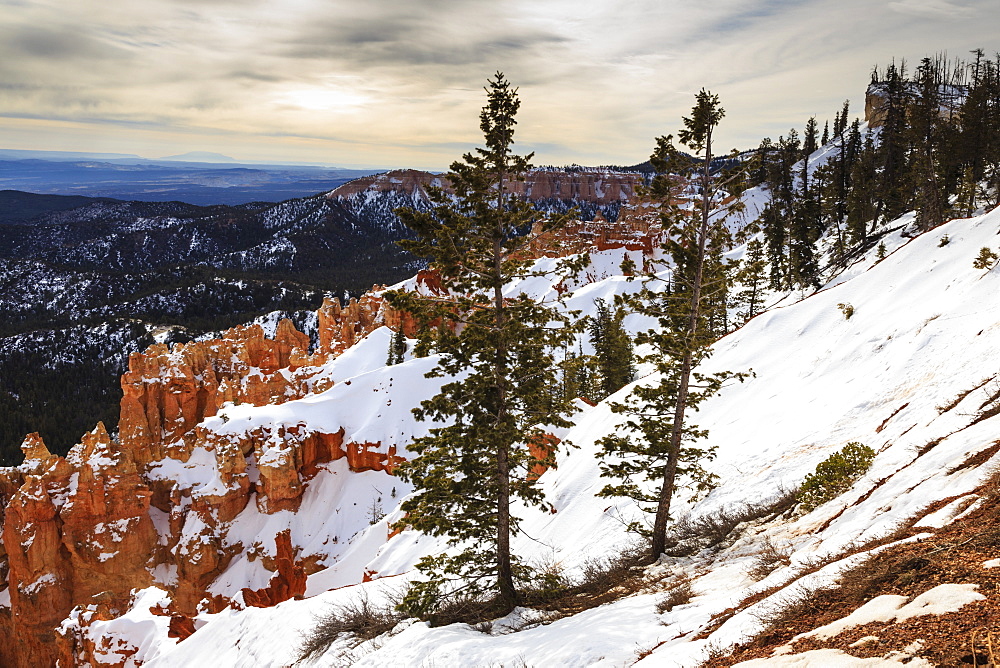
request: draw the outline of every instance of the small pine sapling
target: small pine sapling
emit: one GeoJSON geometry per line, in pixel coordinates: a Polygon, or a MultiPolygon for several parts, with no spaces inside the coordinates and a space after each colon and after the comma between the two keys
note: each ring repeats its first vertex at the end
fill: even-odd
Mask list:
{"type": "Polygon", "coordinates": [[[625,277],[632,277],[636,272],[637,266],[634,260],[626,253],[620,265],[620,270],[625,277]]]}
{"type": "Polygon", "coordinates": [[[994,251],[987,247],[982,247],[980,250],[978,255],[973,264],[974,268],[982,270],[990,270],[995,267],[997,262],[1000,257],[994,251]]]}
{"type": "Polygon", "coordinates": [[[387,360],[387,366],[398,364],[403,362],[408,347],[406,339],[401,328],[393,333],[390,342],[387,360]]]}

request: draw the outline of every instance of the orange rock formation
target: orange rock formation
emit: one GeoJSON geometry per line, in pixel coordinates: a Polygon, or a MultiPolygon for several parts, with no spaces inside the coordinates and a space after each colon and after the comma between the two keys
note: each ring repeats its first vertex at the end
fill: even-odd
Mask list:
{"type": "Polygon", "coordinates": [[[277,550],[275,574],[266,588],[258,590],[246,588],[242,589],[243,599],[246,605],[256,607],[269,607],[293,598],[302,598],[306,590],[306,581],[307,575],[303,567],[296,563],[294,550],[291,543],[290,531],[286,530],[278,534],[275,541],[277,550]]]}
{"type": "MultiPolygon", "coordinates": [[[[624,202],[635,198],[637,186],[642,183],[642,175],[595,170],[564,171],[560,170],[541,169],[528,172],[523,181],[512,181],[509,185],[509,191],[532,200],[545,199],[571,199],[602,204],[614,202],[624,202]]],[[[340,187],[328,194],[329,198],[349,197],[368,190],[383,192],[394,191],[410,195],[414,193],[426,193],[429,186],[437,187],[450,192],[450,184],[446,176],[415,170],[395,170],[385,173],[357,179],[340,187]]]]}
{"type": "MultiPolygon", "coordinates": [[[[320,312],[321,344],[311,355],[308,338],[286,320],[279,324],[274,339],[267,339],[259,326],[233,328],[218,339],[173,346],[156,345],[132,358],[124,378],[119,440],[113,442],[101,424],[64,458],[52,455],[37,434],[29,435],[22,446],[26,461],[17,468],[0,469],[0,507],[4,526],[0,543],[0,574],[9,586],[10,608],[0,608],[0,642],[0,666],[21,667],[51,665],[60,657],[65,665],[100,665],[100,650],[75,637],[58,637],[54,630],[76,606],[85,606],[79,620],[109,619],[127,608],[131,590],[153,585],[152,571],[157,567],[175,568],[176,581],[170,586],[178,632],[191,630],[183,620],[193,615],[200,604],[216,611],[227,603],[207,595],[207,587],[228,565],[240,546],[227,546],[223,530],[252,500],[263,513],[297,509],[305,486],[324,463],[345,457],[352,471],[391,470],[401,460],[393,446],[382,452],[379,444],[345,442],[343,430],[328,434],[292,427],[261,428],[235,439],[223,437],[198,425],[227,402],[259,405],[285,402],[325,388],[314,378],[325,361],[384,323],[382,298],[371,294],[342,308],[336,300],[327,300],[320,312]],[[197,446],[214,452],[221,485],[211,493],[196,493],[155,472],[164,459],[188,461],[197,446]],[[247,457],[257,462],[257,482],[250,482],[247,457]],[[158,533],[151,518],[158,511],[164,519],[158,533]],[[203,528],[198,532],[183,532],[190,521],[203,528]],[[99,598],[104,607],[91,609],[99,598]]],[[[300,564],[282,576],[281,558],[271,563],[284,579],[279,591],[299,595],[305,576],[300,564]]]]}
{"type": "Polygon", "coordinates": [[[129,590],[150,585],[152,576],[144,569],[158,537],[149,513],[151,492],[138,472],[131,453],[112,442],[101,423],[63,458],[50,455],[37,434],[30,435],[22,446],[27,459],[19,469],[0,469],[5,490],[21,483],[5,506],[2,537],[7,559],[11,617],[4,621],[17,642],[0,648],[0,664],[7,666],[40,666],[53,664],[54,630],[76,603],[102,597],[107,605],[127,604],[129,590]]]}

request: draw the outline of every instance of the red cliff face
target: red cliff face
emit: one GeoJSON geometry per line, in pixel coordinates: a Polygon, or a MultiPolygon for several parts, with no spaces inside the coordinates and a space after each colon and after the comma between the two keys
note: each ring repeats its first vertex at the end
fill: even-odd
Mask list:
{"type": "MultiPolygon", "coordinates": [[[[570,199],[601,204],[616,202],[625,202],[635,198],[636,188],[642,181],[641,175],[597,170],[566,171],[538,169],[528,172],[523,181],[514,181],[509,184],[510,192],[523,196],[530,200],[551,199],[570,199]]],[[[388,192],[394,191],[408,195],[426,194],[429,186],[439,187],[450,193],[450,184],[446,176],[413,170],[395,170],[386,173],[357,179],[340,187],[328,194],[329,198],[350,197],[365,191],[388,192]]]]}
{"type": "Polygon", "coordinates": [[[662,227],[657,210],[629,209],[623,211],[622,221],[612,223],[600,218],[590,221],[576,221],[557,231],[539,235],[530,249],[534,257],[557,257],[581,252],[621,249],[640,251],[646,256],[651,256],[656,248],[662,244],[662,227]]]}
{"type": "Polygon", "coordinates": [[[126,604],[130,589],[147,587],[152,578],[146,569],[158,537],[149,513],[151,491],[139,474],[132,456],[112,442],[101,424],[64,458],[51,456],[37,435],[28,436],[23,447],[27,461],[18,471],[4,474],[5,486],[22,482],[6,504],[2,537],[7,559],[11,617],[8,621],[10,633],[17,641],[0,649],[2,664],[12,666],[51,666],[54,648],[54,630],[75,604],[101,596],[109,604],[126,604]]]}
{"type": "Polygon", "coordinates": [[[242,591],[244,603],[249,606],[258,607],[269,607],[293,598],[302,598],[306,590],[306,581],[307,575],[303,567],[296,562],[296,556],[291,543],[290,532],[286,530],[277,535],[276,540],[275,574],[265,589],[253,590],[245,587],[242,591]]]}
{"type": "Polygon", "coordinates": [[[186,461],[193,445],[194,427],[206,417],[213,416],[224,402],[259,404],[278,403],[300,397],[312,389],[307,382],[309,374],[284,374],[280,370],[295,371],[312,363],[308,356],[308,337],[295,329],[290,321],[284,320],[279,324],[274,340],[267,339],[259,325],[232,328],[222,338],[174,346],[172,351],[162,344],[151,346],[145,353],[134,353],[129,360],[129,370],[122,378],[123,395],[119,428],[123,447],[134,451],[141,467],[169,456],[186,461]]]}
{"type": "Polygon", "coordinates": [[[386,324],[386,311],[388,307],[381,296],[370,292],[364,295],[358,300],[352,299],[344,306],[335,298],[326,298],[318,311],[319,354],[329,357],[336,357],[359,340],[379,327],[386,324]]]}

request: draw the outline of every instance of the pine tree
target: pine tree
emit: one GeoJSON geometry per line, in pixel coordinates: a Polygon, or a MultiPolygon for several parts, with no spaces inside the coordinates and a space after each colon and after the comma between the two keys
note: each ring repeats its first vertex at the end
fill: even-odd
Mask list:
{"type": "Polygon", "coordinates": [[[583,354],[582,350],[574,353],[566,350],[563,356],[561,382],[557,387],[557,393],[560,400],[571,401],[578,398],[582,398],[594,406],[604,398],[599,383],[599,376],[593,356],[583,354]]]}
{"type": "Polygon", "coordinates": [[[387,361],[387,365],[390,366],[404,362],[405,353],[407,352],[407,342],[401,328],[394,332],[390,340],[387,361]]]}
{"type": "Polygon", "coordinates": [[[487,103],[479,117],[486,144],[451,165],[449,179],[454,195],[433,189],[431,211],[398,210],[400,217],[417,237],[399,245],[428,260],[440,277],[445,294],[436,296],[400,291],[386,293],[391,306],[414,316],[427,336],[434,336],[433,322],[451,325],[438,328],[433,347],[440,359],[430,376],[449,378],[438,394],[414,410],[417,419],[437,424],[408,447],[417,456],[396,469],[401,478],[413,483],[416,491],[400,505],[408,516],[400,523],[431,535],[445,536],[460,552],[421,559],[418,567],[429,579],[414,584],[404,598],[403,607],[412,614],[427,615],[455,591],[493,597],[497,614],[505,614],[519,602],[517,579],[525,574],[525,565],[511,552],[510,539],[520,531],[518,518],[510,512],[512,501],[543,505],[543,494],[528,472],[539,463],[552,464],[553,451],[540,459],[538,443],[551,444],[550,431],[568,425],[569,400],[550,391],[560,383],[556,352],[564,350],[580,330],[579,319],[523,294],[504,296],[504,286],[530,272],[527,253],[537,234],[545,234],[564,224],[566,217],[541,217],[525,201],[510,194],[511,181],[522,179],[532,157],[513,154],[515,117],[520,105],[517,92],[500,72],[487,84],[487,103]]]}
{"type": "Polygon", "coordinates": [[[925,231],[943,223],[945,214],[945,202],[938,175],[938,156],[941,140],[941,122],[939,114],[941,102],[937,72],[930,58],[924,58],[917,70],[917,81],[919,96],[911,106],[908,116],[909,143],[914,147],[913,170],[914,188],[916,192],[916,226],[918,230],[925,231]]]}
{"type": "Polygon", "coordinates": [[[758,220],[767,243],[767,255],[770,266],[769,287],[774,290],[780,290],[788,287],[788,259],[786,251],[787,235],[785,221],[778,206],[772,201],[764,207],[758,220]]]}
{"type": "Polygon", "coordinates": [[[765,137],[753,155],[747,167],[747,173],[750,185],[754,186],[762,184],[768,184],[768,177],[770,165],[774,158],[775,147],[772,141],[769,137],[765,137]]]}
{"type": "Polygon", "coordinates": [[[834,122],[833,131],[834,136],[842,139],[844,133],[848,126],[849,106],[849,100],[845,100],[841,111],[836,113],[834,122]]]}
{"type": "Polygon", "coordinates": [[[983,51],[978,49],[973,52],[975,60],[969,67],[972,80],[966,97],[958,114],[959,128],[954,139],[955,151],[962,166],[956,173],[956,180],[960,180],[963,192],[961,214],[968,216],[979,207],[980,193],[977,186],[986,180],[986,187],[983,193],[992,207],[1000,203],[1000,134],[997,130],[1000,125],[1000,53],[996,62],[984,59],[983,51]]]}
{"type": "Polygon", "coordinates": [[[847,249],[844,242],[842,220],[838,217],[839,210],[838,203],[838,164],[841,158],[842,148],[837,146],[837,151],[833,153],[825,164],[817,166],[813,173],[813,186],[820,225],[820,229],[827,230],[833,228],[835,232],[835,250],[832,260],[837,261],[847,249]]]}
{"type": "Polygon", "coordinates": [[[956,217],[970,217],[976,209],[978,192],[978,185],[975,179],[974,173],[974,169],[971,165],[962,170],[962,175],[957,185],[955,200],[954,204],[950,213],[956,217]]]}
{"type": "Polygon", "coordinates": [[[765,237],[768,256],[771,266],[771,288],[776,289],[790,289],[794,284],[809,285],[817,273],[813,259],[813,245],[819,234],[819,223],[818,203],[809,188],[809,178],[806,161],[800,159],[803,151],[796,129],[789,130],[788,138],[780,137],[771,157],[767,162],[767,173],[765,181],[772,197],[761,213],[757,222],[765,237]],[[797,162],[802,164],[798,172],[794,169],[797,162]]]}
{"type": "Polygon", "coordinates": [[[815,117],[811,117],[805,129],[798,191],[793,194],[794,205],[792,212],[789,238],[789,265],[792,281],[801,288],[818,287],[818,278],[819,270],[815,256],[814,245],[823,232],[820,213],[819,192],[811,181],[809,169],[808,158],[816,149],[816,124],[815,117]]]}
{"type": "Polygon", "coordinates": [[[885,95],[885,120],[882,126],[876,152],[879,171],[878,175],[876,195],[879,221],[886,221],[894,219],[906,212],[909,208],[908,187],[908,165],[909,146],[907,140],[907,111],[913,94],[906,78],[906,66],[904,60],[898,68],[893,62],[887,69],[885,80],[882,85],[885,95]]]}
{"type": "Polygon", "coordinates": [[[611,406],[614,411],[630,416],[624,425],[626,433],[609,436],[600,441],[605,455],[601,473],[618,481],[603,488],[602,496],[629,496],[655,509],[655,518],[650,537],[650,560],[656,560],[664,550],[671,502],[678,485],[685,479],[697,486],[711,485],[712,476],[703,470],[702,463],[713,456],[712,448],[699,448],[692,442],[706,434],[686,420],[688,412],[717,391],[728,374],[703,376],[695,370],[708,355],[712,337],[708,325],[710,300],[726,276],[711,276],[710,257],[719,254],[728,241],[724,212],[719,209],[720,186],[712,175],[713,132],[724,114],[717,96],[703,90],[698,93],[691,116],[683,118],[684,128],[677,137],[696,155],[696,167],[692,179],[699,193],[694,212],[683,212],[670,204],[677,188],[677,179],[671,175],[690,170],[690,158],[682,159],[670,136],[658,138],[651,162],[656,172],[649,193],[662,201],[661,218],[670,235],[665,246],[673,265],[669,290],[655,292],[647,286],[629,303],[637,312],[657,318],[660,327],[638,334],[637,343],[648,344],[653,352],[641,360],[654,364],[658,380],[651,384],[639,384],[623,403],[611,406]],[[645,487],[650,484],[659,487],[652,492],[645,487]]]}
{"type": "Polygon", "coordinates": [[[764,255],[764,244],[758,239],[754,239],[749,242],[735,280],[742,286],[742,290],[737,293],[736,303],[738,308],[743,308],[736,314],[745,323],[759,313],[766,281],[765,272],[767,265],[764,255]]]}
{"type": "Polygon", "coordinates": [[[597,367],[600,375],[600,398],[602,399],[614,393],[632,381],[635,375],[632,342],[622,325],[623,313],[612,313],[611,308],[601,299],[596,299],[595,304],[597,309],[589,324],[590,341],[594,348],[597,367]]]}
{"type": "Polygon", "coordinates": [[[872,134],[868,133],[852,167],[850,179],[852,186],[848,192],[847,201],[847,229],[851,245],[860,245],[866,242],[868,237],[868,224],[875,219],[878,209],[876,197],[878,173],[877,168],[877,155],[872,134]]]}
{"type": "Polygon", "coordinates": [[[818,126],[815,116],[808,119],[803,135],[803,145],[802,158],[808,161],[808,157],[817,150],[819,146],[818,141],[818,126]]]}

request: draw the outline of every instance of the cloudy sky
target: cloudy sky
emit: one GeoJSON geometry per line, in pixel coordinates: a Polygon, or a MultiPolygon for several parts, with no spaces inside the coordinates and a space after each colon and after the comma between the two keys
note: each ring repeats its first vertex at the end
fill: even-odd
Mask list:
{"type": "Polygon", "coordinates": [[[992,0],[421,0],[0,0],[0,148],[116,152],[155,157],[193,151],[215,151],[243,160],[278,160],[350,165],[443,168],[479,140],[478,119],[486,78],[499,68],[521,89],[518,147],[535,151],[537,164],[624,164],[645,160],[657,135],[675,131],[701,86],[719,94],[727,114],[719,133],[726,148],[754,146],[762,136],[778,136],[814,115],[830,119],[846,97],[860,113],[871,67],[899,57],[912,62],[938,51],[964,57],[970,49],[1000,50],[1000,13],[992,0]]]}

